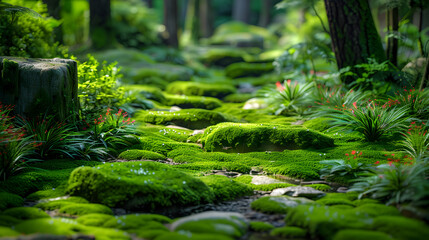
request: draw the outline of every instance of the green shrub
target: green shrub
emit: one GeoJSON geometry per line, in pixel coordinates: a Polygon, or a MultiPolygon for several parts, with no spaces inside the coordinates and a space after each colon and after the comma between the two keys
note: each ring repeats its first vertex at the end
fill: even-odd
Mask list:
{"type": "Polygon", "coordinates": [[[206,96],[211,97],[222,98],[230,94],[235,93],[236,89],[232,85],[218,84],[213,83],[191,82],[185,82],[177,81],[169,84],[166,88],[166,92],[173,94],[192,96],[206,96]]]}
{"type": "Polygon", "coordinates": [[[93,202],[101,203],[110,207],[119,207],[129,209],[139,209],[150,210],[174,206],[177,207],[205,203],[213,201],[213,193],[202,181],[188,175],[161,163],[144,161],[142,162],[128,162],[107,164],[98,166],[96,168],[84,167],[78,168],[73,171],[70,176],[68,189],[68,193],[75,196],[81,196],[93,202]]]}
{"type": "Polygon", "coordinates": [[[0,192],[0,211],[2,211],[8,208],[19,207],[23,205],[24,201],[24,199],[18,195],[6,192],[0,192]]]}
{"type": "Polygon", "coordinates": [[[225,176],[217,175],[208,175],[210,176],[199,177],[213,192],[215,196],[216,201],[224,201],[233,200],[239,197],[253,194],[253,190],[249,187],[239,182],[237,182],[225,176]]]}
{"type": "Polygon", "coordinates": [[[258,221],[253,221],[251,222],[250,223],[250,228],[252,231],[259,232],[266,232],[271,230],[275,227],[272,224],[264,222],[258,221]]]}
{"type": "Polygon", "coordinates": [[[14,208],[10,208],[4,211],[3,212],[2,214],[6,215],[22,220],[34,219],[43,218],[50,218],[50,216],[39,208],[31,207],[16,207],[14,208]]]}
{"type": "Polygon", "coordinates": [[[131,150],[127,150],[121,153],[118,157],[118,158],[128,160],[163,160],[166,158],[163,155],[158,153],[145,150],[140,150],[135,149],[131,150]]]}
{"type": "Polygon", "coordinates": [[[238,152],[257,151],[276,150],[308,148],[324,148],[334,146],[333,139],[320,133],[299,127],[293,127],[281,125],[269,124],[249,124],[227,123],[223,123],[206,129],[203,140],[203,145],[206,150],[211,151],[221,151],[226,149],[231,149],[238,152]]]}

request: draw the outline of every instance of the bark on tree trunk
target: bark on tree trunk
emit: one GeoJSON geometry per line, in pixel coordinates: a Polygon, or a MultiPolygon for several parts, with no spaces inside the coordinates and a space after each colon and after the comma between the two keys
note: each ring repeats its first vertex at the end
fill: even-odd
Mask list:
{"type": "Polygon", "coordinates": [[[211,36],[213,32],[213,12],[211,8],[211,0],[200,0],[200,9],[199,13],[200,25],[200,36],[204,38],[207,38],[211,36]]]}
{"type": "MultiPolygon", "coordinates": [[[[398,31],[399,27],[399,11],[397,7],[396,7],[392,9],[389,9],[387,13],[388,31],[388,35],[396,35],[398,31]]],[[[391,36],[388,38],[387,49],[387,57],[394,66],[397,66],[398,48],[398,40],[395,36],[391,36]]]]}
{"type": "Polygon", "coordinates": [[[424,89],[425,88],[429,87],[429,55],[426,59],[426,62],[423,75],[422,76],[422,77],[419,89],[420,91],[424,89]]]}
{"type": "Polygon", "coordinates": [[[188,38],[182,44],[192,43],[198,41],[199,36],[200,24],[198,17],[199,13],[199,0],[188,0],[187,12],[186,13],[185,26],[184,33],[182,36],[182,41],[184,37],[188,38]]]}
{"type": "MultiPolygon", "coordinates": [[[[385,61],[386,59],[382,44],[374,23],[368,2],[368,0],[359,0],[355,1],[341,0],[325,0],[325,5],[327,13],[332,41],[332,47],[336,57],[337,63],[339,69],[350,66],[362,63],[366,63],[368,58],[374,58],[379,62],[385,61]]],[[[346,83],[350,83],[351,79],[345,79],[346,83]]]]}
{"type": "Polygon", "coordinates": [[[142,0],[147,4],[145,5],[149,8],[153,8],[153,0],[142,0]]]}
{"type": "Polygon", "coordinates": [[[249,23],[250,21],[250,0],[236,0],[234,1],[233,10],[233,19],[237,21],[240,21],[245,23],[249,23]]]}
{"type": "MultiPolygon", "coordinates": [[[[60,1],[58,0],[43,0],[43,1],[47,6],[48,10],[48,14],[54,18],[54,19],[59,20],[61,19],[61,10],[60,1]]],[[[55,37],[55,41],[62,43],[63,43],[62,27],[61,25],[54,29],[55,37]]]]}
{"type": "Polygon", "coordinates": [[[178,18],[177,5],[177,1],[175,0],[164,0],[164,24],[166,29],[164,38],[167,45],[170,46],[174,47],[178,47],[178,39],[177,35],[178,29],[178,18]]]}
{"type": "Polygon", "coordinates": [[[111,16],[111,9],[110,0],[89,0],[90,16],[90,35],[94,48],[103,48],[108,46],[111,42],[113,38],[110,26],[111,16]]]}
{"type": "Polygon", "coordinates": [[[263,2],[262,0],[262,5],[261,14],[259,20],[259,26],[264,27],[268,26],[268,25],[270,21],[270,14],[272,7],[272,0],[264,0],[263,2]]]}

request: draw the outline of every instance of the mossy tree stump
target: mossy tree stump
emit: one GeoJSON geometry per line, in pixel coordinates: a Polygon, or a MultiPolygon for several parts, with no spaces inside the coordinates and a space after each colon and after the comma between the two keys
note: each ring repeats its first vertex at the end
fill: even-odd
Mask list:
{"type": "Polygon", "coordinates": [[[62,120],[75,115],[79,105],[77,94],[78,89],[77,64],[75,61],[67,59],[36,59],[0,56],[0,101],[6,104],[15,105],[15,113],[25,117],[33,117],[42,114],[51,114],[62,120]]]}

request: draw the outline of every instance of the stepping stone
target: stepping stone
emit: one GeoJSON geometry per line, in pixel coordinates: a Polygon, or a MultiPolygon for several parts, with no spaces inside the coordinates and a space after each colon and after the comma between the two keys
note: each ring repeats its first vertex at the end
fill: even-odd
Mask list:
{"type": "Polygon", "coordinates": [[[279,196],[286,195],[294,197],[303,197],[311,199],[315,199],[320,198],[326,195],[327,194],[323,192],[310,187],[297,186],[293,186],[293,187],[282,188],[274,189],[270,195],[273,196],[279,196]]]}
{"type": "Polygon", "coordinates": [[[265,176],[254,176],[252,179],[251,183],[257,185],[268,184],[281,183],[285,183],[279,180],[275,179],[265,176]]]}

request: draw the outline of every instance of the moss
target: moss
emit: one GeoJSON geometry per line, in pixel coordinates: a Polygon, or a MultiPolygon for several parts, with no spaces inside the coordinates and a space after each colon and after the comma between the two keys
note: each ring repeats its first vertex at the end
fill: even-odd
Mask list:
{"type": "Polygon", "coordinates": [[[112,219],[115,219],[115,217],[110,214],[92,213],[88,214],[86,214],[78,217],[76,220],[78,223],[87,226],[102,227],[105,223],[112,219]]]}
{"type": "Polygon", "coordinates": [[[354,200],[353,203],[354,205],[359,206],[366,204],[376,204],[381,202],[379,201],[374,199],[368,198],[364,198],[362,199],[354,200]]]}
{"type": "Polygon", "coordinates": [[[255,232],[266,232],[271,230],[275,227],[272,224],[264,222],[258,221],[254,221],[250,222],[250,229],[255,232]]]}
{"type": "Polygon", "coordinates": [[[127,240],[132,239],[125,232],[115,229],[110,229],[94,227],[86,226],[79,224],[74,220],[63,218],[56,218],[54,219],[38,219],[28,220],[21,223],[15,226],[15,230],[22,233],[27,234],[39,233],[40,234],[47,234],[64,235],[69,236],[77,234],[91,235],[98,239],[110,239],[127,240]]]}
{"type": "Polygon", "coordinates": [[[31,207],[18,207],[14,208],[10,208],[6,210],[1,214],[6,215],[13,217],[17,219],[24,220],[42,218],[50,218],[50,216],[39,208],[31,207]]]}
{"type": "Polygon", "coordinates": [[[216,108],[221,107],[222,103],[221,101],[216,98],[211,97],[197,96],[193,96],[173,95],[167,94],[165,104],[169,106],[177,106],[183,109],[194,108],[199,108],[203,109],[212,110],[216,108]]]}
{"type": "Polygon", "coordinates": [[[393,238],[389,235],[385,233],[375,231],[363,230],[345,229],[347,230],[342,230],[337,233],[334,237],[333,240],[369,240],[367,239],[376,240],[392,240],[393,238]]]}
{"type": "Polygon", "coordinates": [[[23,205],[24,201],[24,199],[18,195],[6,192],[0,192],[0,212],[8,208],[17,207],[19,207],[23,205]]]}
{"type": "Polygon", "coordinates": [[[242,183],[246,184],[250,184],[253,178],[253,176],[249,175],[241,175],[237,177],[236,176],[235,180],[242,183]]]}
{"type": "Polygon", "coordinates": [[[195,221],[191,221],[183,223],[174,229],[177,232],[184,231],[188,231],[193,233],[208,234],[214,234],[223,235],[231,237],[236,238],[242,237],[245,233],[245,231],[243,231],[241,226],[237,225],[237,223],[232,220],[226,219],[203,219],[195,221]]]}
{"type": "Polygon", "coordinates": [[[222,122],[237,122],[238,120],[230,116],[218,112],[200,109],[189,109],[187,110],[182,110],[174,112],[156,111],[141,111],[137,112],[135,118],[140,121],[153,124],[159,125],[163,125],[172,124],[183,127],[193,129],[201,129],[222,122]]]}
{"type": "Polygon", "coordinates": [[[223,49],[211,49],[201,56],[202,61],[207,65],[211,66],[215,65],[217,66],[221,66],[225,67],[233,63],[242,62],[244,61],[243,55],[244,57],[247,53],[243,50],[238,49],[234,48],[225,48],[223,49]]]}
{"type": "Polygon", "coordinates": [[[225,102],[232,103],[243,103],[250,99],[254,97],[254,94],[250,93],[233,93],[223,98],[224,103],[225,102]]]}
{"type": "Polygon", "coordinates": [[[232,179],[225,176],[217,175],[208,175],[210,176],[199,177],[209,188],[211,188],[214,194],[217,201],[223,201],[232,200],[242,196],[249,195],[253,194],[253,190],[246,185],[239,182],[237,182],[232,179]]]}
{"type": "Polygon", "coordinates": [[[274,67],[272,63],[246,63],[242,62],[244,63],[235,63],[228,66],[225,70],[225,75],[230,78],[250,77],[253,76],[260,76],[266,73],[274,71],[274,67]]]}
{"type": "Polygon", "coordinates": [[[10,228],[2,226],[0,226],[0,236],[1,238],[6,237],[11,237],[18,236],[21,234],[15,231],[10,228]]]}
{"type": "Polygon", "coordinates": [[[294,184],[286,183],[274,183],[270,184],[258,184],[260,185],[250,184],[250,186],[251,188],[258,191],[271,191],[278,188],[284,188],[288,187],[295,186],[294,184]]]}
{"type": "Polygon", "coordinates": [[[226,236],[221,234],[205,233],[204,234],[192,233],[186,231],[182,231],[180,232],[169,232],[158,236],[153,240],[169,240],[173,239],[178,240],[234,240],[234,238],[226,236]]]}
{"type": "Polygon", "coordinates": [[[161,89],[153,86],[147,85],[139,85],[135,84],[133,85],[125,85],[123,86],[126,91],[130,91],[139,95],[147,99],[154,100],[160,103],[165,104],[166,102],[166,98],[163,93],[161,89]]]}
{"type": "Polygon", "coordinates": [[[333,190],[332,189],[329,185],[323,184],[310,184],[312,185],[308,185],[306,186],[311,187],[317,190],[318,190],[326,192],[333,190]]]}
{"type": "Polygon", "coordinates": [[[351,201],[346,199],[338,198],[329,198],[325,199],[323,198],[316,201],[316,202],[320,204],[329,206],[336,205],[348,205],[353,207],[356,205],[351,201]]]}
{"type": "Polygon", "coordinates": [[[15,225],[22,221],[22,220],[16,218],[11,216],[7,215],[0,214],[0,226],[3,226],[10,227],[15,225]]]}
{"type": "Polygon", "coordinates": [[[387,206],[383,204],[378,204],[368,203],[355,208],[354,210],[357,212],[363,212],[367,214],[368,216],[372,216],[374,217],[382,215],[383,216],[399,216],[400,214],[399,210],[396,208],[392,206],[387,206]]]}
{"type": "Polygon", "coordinates": [[[175,150],[176,149],[182,149],[197,150],[201,150],[201,147],[195,144],[191,143],[186,143],[176,142],[169,140],[164,141],[160,140],[157,140],[150,137],[142,137],[141,139],[140,137],[141,143],[139,146],[141,149],[159,153],[165,155],[166,155],[171,151],[175,150]]]}
{"type": "Polygon", "coordinates": [[[59,209],[59,212],[65,214],[77,216],[81,216],[87,214],[98,213],[105,214],[109,214],[113,215],[113,211],[108,207],[100,204],[86,203],[73,203],[64,206],[59,209]]]}
{"type": "Polygon", "coordinates": [[[330,128],[329,121],[329,119],[325,118],[315,118],[304,122],[303,126],[307,128],[321,132],[325,132],[326,130],[330,128]]]}
{"type": "Polygon", "coordinates": [[[135,234],[139,237],[144,239],[151,240],[155,239],[163,234],[169,233],[169,231],[168,230],[154,229],[156,230],[148,229],[138,229],[133,231],[134,235],[135,234]]]}
{"type": "Polygon", "coordinates": [[[374,219],[374,223],[372,225],[372,229],[378,231],[388,234],[394,238],[394,239],[403,240],[411,239],[416,240],[422,240],[426,239],[429,234],[429,229],[428,225],[421,221],[400,216],[379,216],[374,219]]]}
{"type": "Polygon", "coordinates": [[[165,156],[161,154],[155,152],[144,150],[140,150],[134,149],[132,150],[127,150],[121,153],[118,157],[119,159],[132,160],[164,160],[165,158],[165,156]]]}
{"type": "Polygon", "coordinates": [[[222,98],[228,95],[236,92],[236,89],[232,85],[218,84],[211,83],[195,82],[181,82],[173,82],[169,84],[166,88],[166,92],[172,94],[184,95],[191,96],[205,96],[209,97],[222,98]]]}
{"type": "Polygon", "coordinates": [[[276,237],[280,237],[290,239],[305,239],[307,235],[307,231],[304,229],[297,227],[289,226],[285,226],[287,227],[282,227],[273,229],[270,233],[271,236],[276,237]]]}
{"type": "Polygon", "coordinates": [[[274,197],[270,196],[266,196],[260,198],[256,200],[251,203],[251,208],[254,210],[261,211],[259,212],[269,213],[284,214],[288,212],[290,208],[293,208],[300,204],[305,204],[310,203],[313,201],[307,199],[301,198],[293,198],[285,196],[278,196],[274,197]]]}
{"type": "Polygon", "coordinates": [[[26,197],[26,200],[29,201],[37,201],[43,199],[49,199],[61,197],[65,195],[66,184],[61,184],[61,185],[54,188],[49,189],[45,190],[40,190],[36,192],[32,193],[26,197]]]}
{"type": "Polygon", "coordinates": [[[128,214],[130,215],[125,215],[109,219],[105,222],[102,226],[106,228],[116,228],[124,230],[135,229],[148,229],[167,230],[167,228],[162,224],[171,223],[171,219],[165,216],[154,214],[128,214]]]}
{"type": "Polygon", "coordinates": [[[222,123],[208,128],[204,133],[203,146],[208,151],[224,151],[226,150],[238,152],[282,150],[287,149],[323,148],[335,146],[333,139],[327,136],[304,128],[271,124],[249,124],[227,123],[222,123]]]}
{"type": "Polygon", "coordinates": [[[43,201],[35,205],[35,207],[40,208],[44,210],[56,210],[71,204],[80,203],[89,203],[86,199],[79,197],[68,197],[70,198],[50,201],[43,201]]]}
{"type": "Polygon", "coordinates": [[[96,168],[84,167],[78,168],[72,172],[69,181],[68,192],[72,195],[81,196],[93,202],[100,203],[112,207],[119,207],[127,209],[138,209],[151,210],[173,206],[178,207],[190,205],[196,205],[213,201],[213,193],[202,181],[188,175],[162,163],[144,161],[142,162],[128,162],[107,164],[99,166],[96,168]]]}
{"type": "Polygon", "coordinates": [[[2,64],[2,68],[0,74],[1,75],[0,80],[0,86],[2,86],[2,89],[7,90],[7,92],[14,93],[12,94],[16,95],[18,94],[18,90],[19,70],[19,64],[13,60],[3,59],[2,63],[0,63],[1,66],[2,64]]]}

